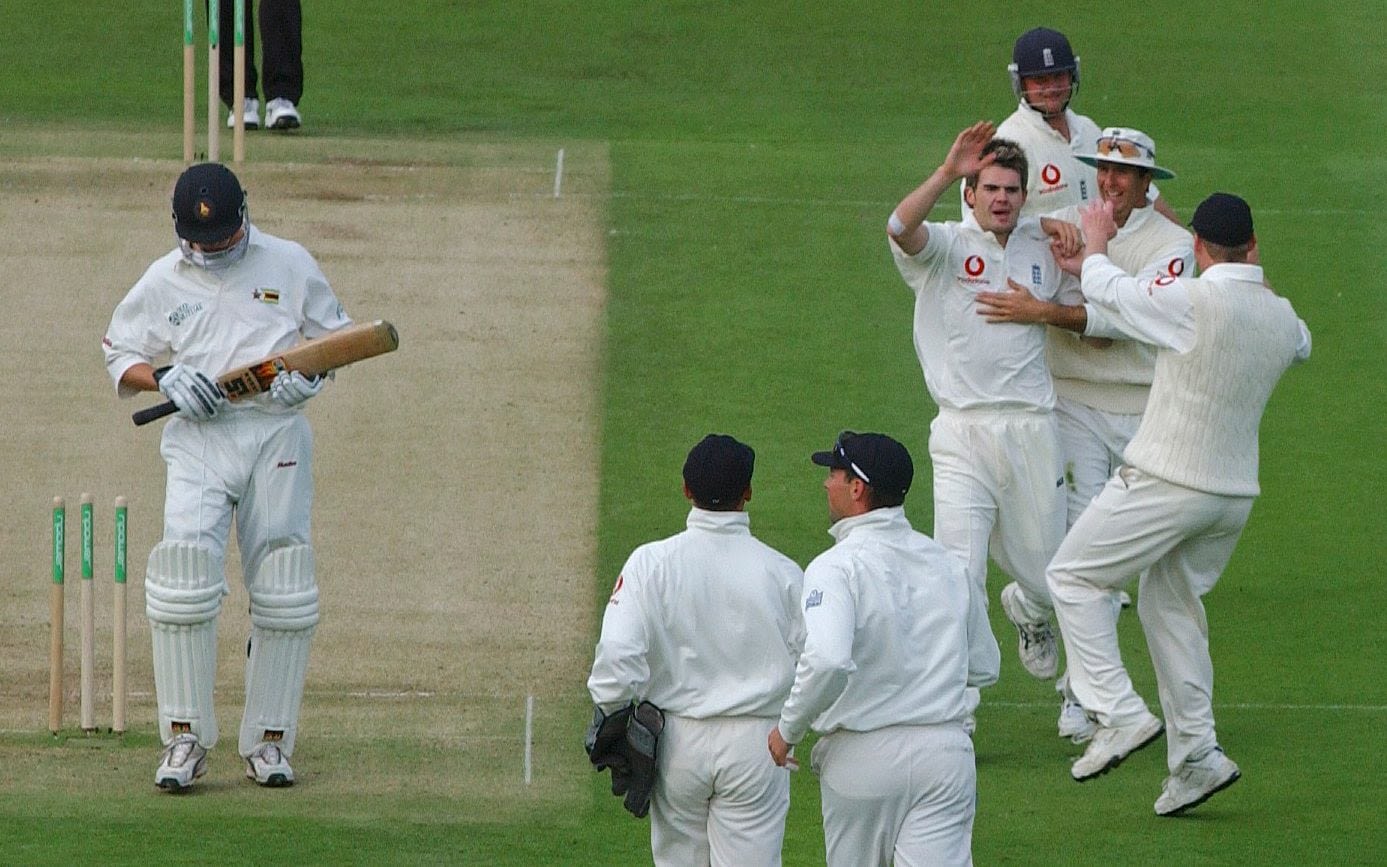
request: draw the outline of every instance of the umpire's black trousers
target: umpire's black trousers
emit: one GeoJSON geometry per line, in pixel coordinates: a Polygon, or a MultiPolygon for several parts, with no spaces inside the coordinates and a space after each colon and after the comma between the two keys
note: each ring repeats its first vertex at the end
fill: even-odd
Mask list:
{"type": "MultiPolygon", "coordinates": [[[[259,33],[262,46],[262,65],[264,76],[264,97],[267,102],[276,98],[286,98],[297,105],[302,98],[303,86],[301,0],[259,0],[259,33]]],[[[234,0],[219,0],[220,82],[220,97],[224,104],[231,108],[234,91],[234,0]]],[[[244,29],[246,53],[245,91],[247,98],[256,98],[258,81],[255,59],[254,0],[245,0],[245,16],[244,29]]]]}

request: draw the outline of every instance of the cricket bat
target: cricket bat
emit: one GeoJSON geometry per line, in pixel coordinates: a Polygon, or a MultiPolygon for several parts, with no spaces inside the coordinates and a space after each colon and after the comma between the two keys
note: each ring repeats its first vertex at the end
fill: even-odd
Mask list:
{"type": "MultiPolygon", "coordinates": [[[[312,340],[307,341],[249,365],[228,371],[218,378],[217,383],[229,401],[237,401],[265,392],[280,371],[297,371],[308,377],[318,376],[351,363],[394,351],[399,343],[397,331],[391,323],[382,320],[369,323],[353,325],[312,340]]],[[[176,412],[178,407],[171,401],[136,411],[132,417],[136,425],[143,425],[176,412]]]]}

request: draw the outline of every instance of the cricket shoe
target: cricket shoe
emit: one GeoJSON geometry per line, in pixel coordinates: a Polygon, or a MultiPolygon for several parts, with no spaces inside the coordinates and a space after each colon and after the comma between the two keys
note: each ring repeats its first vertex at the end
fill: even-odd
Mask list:
{"type": "Polygon", "coordinates": [[[1048,622],[1036,622],[1028,620],[1021,606],[1019,597],[1022,591],[1016,582],[1012,582],[1003,588],[1000,598],[1004,612],[1010,622],[1017,628],[1019,635],[1018,651],[1022,664],[1031,675],[1040,679],[1054,678],[1058,670],[1058,643],[1048,622]]]}
{"type": "Polygon", "coordinates": [[[1116,767],[1131,754],[1156,740],[1163,732],[1163,724],[1160,719],[1148,713],[1145,718],[1133,724],[1113,727],[1098,726],[1085,752],[1072,764],[1071,775],[1076,781],[1083,782],[1104,774],[1116,767]]]}
{"type": "Polygon", "coordinates": [[[195,734],[183,733],[174,737],[164,749],[155,778],[156,787],[171,792],[179,792],[189,790],[195,779],[205,774],[207,750],[200,745],[195,734]]]}
{"type": "Polygon", "coordinates": [[[292,785],[294,781],[294,772],[278,745],[271,742],[260,742],[246,758],[246,776],[260,785],[267,787],[284,787],[292,785]]]}
{"type": "Polygon", "coordinates": [[[295,105],[291,100],[278,96],[267,103],[266,124],[267,128],[275,130],[288,130],[298,128],[301,124],[301,117],[295,105]]]}
{"type": "Polygon", "coordinates": [[[1073,744],[1083,744],[1091,740],[1097,729],[1097,724],[1078,702],[1064,698],[1058,720],[1058,737],[1069,739],[1073,744]]]}
{"type": "MultiPolygon", "coordinates": [[[[244,128],[248,130],[258,129],[260,122],[259,99],[247,97],[244,101],[244,128]]],[[[235,127],[235,110],[229,111],[226,125],[229,130],[235,127]]]]}
{"type": "Polygon", "coordinates": [[[1155,803],[1155,813],[1160,816],[1177,816],[1189,809],[1203,803],[1213,795],[1231,785],[1240,778],[1240,771],[1237,765],[1217,746],[1198,759],[1185,759],[1178,772],[1165,780],[1162,793],[1155,803]]]}

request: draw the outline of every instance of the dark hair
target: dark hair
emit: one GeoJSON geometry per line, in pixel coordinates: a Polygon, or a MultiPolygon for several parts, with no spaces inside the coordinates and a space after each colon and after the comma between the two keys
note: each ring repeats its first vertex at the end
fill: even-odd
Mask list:
{"type": "MultiPolygon", "coordinates": [[[[1028,161],[1024,152],[1018,144],[1010,140],[1001,138],[994,138],[981,150],[981,155],[996,154],[996,159],[991,165],[1016,171],[1021,179],[1023,190],[1026,186],[1028,178],[1028,161]]],[[[968,176],[964,181],[968,189],[976,189],[979,175],[975,173],[968,176]]]]}
{"type": "Polygon", "coordinates": [[[868,507],[873,510],[877,509],[902,506],[905,500],[906,492],[881,491],[870,484],[866,486],[868,507]]]}

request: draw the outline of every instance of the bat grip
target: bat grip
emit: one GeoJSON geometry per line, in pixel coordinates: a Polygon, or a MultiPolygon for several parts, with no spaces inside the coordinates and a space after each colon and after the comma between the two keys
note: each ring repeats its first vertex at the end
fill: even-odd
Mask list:
{"type": "Polygon", "coordinates": [[[178,408],[174,402],[169,401],[164,403],[139,410],[132,414],[132,418],[136,426],[141,426],[177,412],[178,408]]]}

